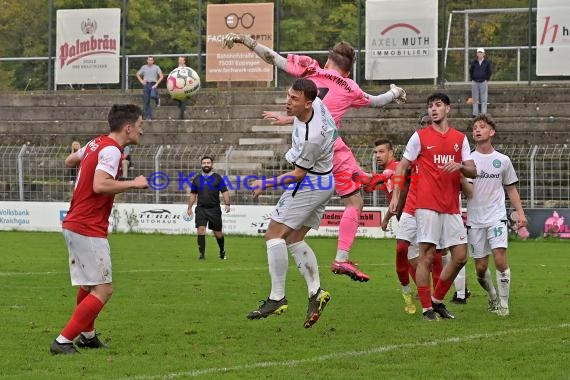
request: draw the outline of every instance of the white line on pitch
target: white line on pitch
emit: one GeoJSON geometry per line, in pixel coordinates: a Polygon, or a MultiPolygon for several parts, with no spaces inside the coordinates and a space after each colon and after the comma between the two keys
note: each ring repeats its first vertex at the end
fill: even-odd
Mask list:
{"type": "MultiPolygon", "coordinates": [[[[223,266],[225,267],[209,268],[199,268],[177,269],[144,269],[122,270],[113,270],[113,273],[175,273],[177,272],[181,273],[194,272],[216,272],[237,271],[235,272],[244,271],[255,271],[260,270],[267,271],[267,266],[261,267],[237,267],[223,266]]],[[[45,272],[0,272],[0,277],[29,276],[58,275],[70,274],[68,271],[47,271],[45,272]]],[[[390,263],[391,264],[367,264],[366,267],[386,267],[394,265],[390,263]]]]}
{"type": "Polygon", "coordinates": [[[427,347],[438,346],[444,344],[455,344],[480,339],[484,339],[502,336],[515,333],[525,333],[569,328],[570,324],[561,324],[555,326],[536,328],[515,329],[490,333],[469,335],[462,337],[454,337],[441,340],[430,341],[421,343],[411,343],[394,345],[380,346],[365,350],[344,352],[318,356],[312,358],[292,360],[261,362],[245,365],[241,365],[229,367],[208,368],[204,369],[158,375],[148,375],[129,377],[123,379],[137,380],[171,379],[181,377],[196,377],[211,374],[216,374],[240,371],[251,369],[302,365],[302,364],[342,359],[342,358],[362,356],[387,352],[403,349],[412,349],[420,347],[427,347]]]}

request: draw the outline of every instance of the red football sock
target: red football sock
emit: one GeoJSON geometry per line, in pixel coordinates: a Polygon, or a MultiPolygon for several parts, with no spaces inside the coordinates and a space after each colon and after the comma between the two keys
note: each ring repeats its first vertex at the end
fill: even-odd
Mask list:
{"type": "Polygon", "coordinates": [[[86,331],[88,326],[93,323],[104,305],[98,298],[91,294],[90,294],[83,299],[83,300],[76,308],[71,318],[61,333],[66,339],[71,340],[75,339],[81,332],[86,331]]]}
{"type": "Polygon", "coordinates": [[[77,297],[77,302],[76,304],[78,305],[91,293],[80,286],[78,290],[77,297]]]}
{"type": "Polygon", "coordinates": [[[396,272],[399,280],[402,286],[409,285],[409,277],[408,268],[409,264],[407,256],[408,250],[410,244],[407,242],[402,240],[398,240],[396,248],[396,272]]]}
{"type": "Polygon", "coordinates": [[[444,280],[440,278],[434,291],[434,298],[438,300],[444,300],[445,296],[453,283],[453,280],[444,280]]]}
{"type": "Polygon", "coordinates": [[[422,304],[422,308],[428,309],[427,308],[432,308],[432,303],[430,289],[429,285],[427,286],[419,286],[417,287],[419,299],[421,304],[422,304]]]}
{"type": "Polygon", "coordinates": [[[439,281],[443,267],[442,258],[441,254],[437,253],[434,256],[432,264],[432,279],[434,290],[439,281]]]}
{"type": "MultiPolygon", "coordinates": [[[[77,297],[77,305],[78,305],[91,293],[80,286],[78,290],[77,297]]],[[[86,332],[93,331],[94,329],[94,321],[92,321],[85,329],[84,331],[86,332]]]]}

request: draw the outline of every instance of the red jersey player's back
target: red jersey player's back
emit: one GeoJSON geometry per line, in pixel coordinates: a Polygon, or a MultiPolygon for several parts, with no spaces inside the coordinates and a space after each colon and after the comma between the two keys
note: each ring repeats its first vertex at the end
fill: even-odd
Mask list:
{"type": "Polygon", "coordinates": [[[417,197],[416,208],[421,209],[428,209],[447,214],[459,214],[460,171],[449,173],[442,170],[443,165],[452,161],[461,163],[465,148],[469,157],[469,147],[465,135],[453,128],[449,128],[443,135],[431,126],[416,132],[420,146],[420,152],[417,158],[418,172],[418,183],[417,190],[421,197],[417,197]]]}
{"type": "Polygon", "coordinates": [[[109,217],[111,213],[114,199],[114,195],[96,194],[93,189],[95,170],[103,170],[116,179],[120,174],[122,150],[119,144],[106,135],[101,135],[89,142],[79,153],[82,157],[74,192],[69,211],[63,221],[63,228],[85,236],[100,237],[106,237],[108,233],[109,217]]]}

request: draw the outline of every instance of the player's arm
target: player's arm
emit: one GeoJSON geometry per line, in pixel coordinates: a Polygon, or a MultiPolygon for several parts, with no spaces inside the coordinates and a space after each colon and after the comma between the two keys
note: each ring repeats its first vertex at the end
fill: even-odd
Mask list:
{"type": "Polygon", "coordinates": [[[268,111],[263,111],[262,115],[263,119],[270,120],[272,121],[271,125],[288,125],[293,123],[294,119],[294,117],[281,114],[280,112],[268,111]]]}
{"type": "Polygon", "coordinates": [[[131,189],[143,189],[148,187],[147,178],[141,175],[132,180],[126,181],[118,181],[108,173],[97,168],[94,175],[93,190],[96,194],[105,194],[109,195],[121,193],[131,189]]]}
{"type": "Polygon", "coordinates": [[[460,169],[462,175],[468,178],[474,178],[477,176],[477,172],[474,160],[467,160],[462,163],[460,169]]]}
{"type": "Polygon", "coordinates": [[[519,217],[517,221],[517,228],[526,227],[528,222],[522,206],[522,204],[518,190],[516,184],[506,185],[506,191],[510,201],[513,206],[517,212],[519,217]]]}
{"type": "Polygon", "coordinates": [[[383,219],[381,223],[381,227],[383,231],[387,231],[388,224],[390,220],[395,214],[393,213],[388,209],[385,214],[383,219]]]}
{"type": "Polygon", "coordinates": [[[145,81],[142,79],[141,74],[141,70],[139,70],[136,74],[136,76],[139,82],[143,85],[145,84],[145,81]]]}
{"type": "Polygon", "coordinates": [[[405,189],[403,183],[405,183],[406,174],[412,162],[405,157],[402,157],[393,175],[394,179],[393,183],[394,187],[392,193],[392,198],[389,205],[389,212],[395,215],[399,212],[400,202],[400,195],[405,189]],[[403,179],[403,181],[395,181],[398,179],[403,179]]]}
{"type": "Polygon", "coordinates": [[[462,144],[461,153],[461,162],[456,162],[453,160],[451,160],[442,166],[442,170],[448,173],[452,173],[456,171],[460,171],[462,175],[468,178],[475,178],[477,175],[477,171],[475,163],[471,155],[471,150],[466,136],[464,136],[462,144]]]}
{"type": "Polygon", "coordinates": [[[286,72],[287,61],[286,59],[265,45],[259,43],[254,39],[249,36],[243,34],[229,33],[224,36],[222,44],[224,48],[228,48],[231,49],[235,43],[240,43],[247,47],[258,55],[263,60],[267,63],[277,67],[286,72]]]}
{"type": "Polygon", "coordinates": [[[159,77],[154,87],[157,88],[161,81],[163,80],[164,76],[161,70],[159,70],[159,77]]]}
{"type": "Polygon", "coordinates": [[[79,166],[80,163],[84,155],[86,146],[85,146],[83,147],[82,147],[78,150],[69,154],[64,163],[66,167],[73,168],[79,166]]]}
{"type": "Polygon", "coordinates": [[[197,193],[193,192],[189,193],[188,204],[187,214],[190,216],[193,214],[192,208],[197,198],[197,193]]]}
{"type": "Polygon", "coordinates": [[[398,104],[405,103],[407,100],[407,96],[405,90],[401,88],[396,86],[395,84],[390,84],[390,90],[382,94],[378,95],[373,95],[365,93],[365,96],[369,98],[370,102],[369,107],[376,108],[384,107],[383,106],[392,102],[396,102],[398,104]]]}
{"type": "MultiPolygon", "coordinates": [[[[300,182],[304,179],[309,170],[296,165],[294,170],[284,173],[278,176],[275,182],[274,188],[278,185],[285,188],[287,184],[300,182]]],[[[252,191],[252,195],[254,199],[258,197],[264,190],[266,190],[265,186],[268,182],[266,180],[265,182],[260,179],[255,181],[251,184],[252,191]]]]}
{"type": "Polygon", "coordinates": [[[230,197],[229,192],[226,188],[226,191],[222,192],[222,196],[224,204],[224,210],[227,214],[230,210],[230,197]]]}
{"type": "Polygon", "coordinates": [[[472,179],[469,179],[462,175],[461,178],[461,190],[466,198],[467,199],[471,199],[473,196],[474,192],[474,188],[473,184],[472,179]]]}
{"type": "Polygon", "coordinates": [[[397,214],[400,210],[401,205],[400,196],[401,192],[405,191],[404,187],[405,187],[407,177],[406,176],[410,167],[412,162],[416,160],[420,153],[421,149],[421,144],[418,132],[415,132],[409,139],[401,159],[393,175],[393,187],[392,198],[389,207],[390,212],[397,214]]]}
{"type": "Polygon", "coordinates": [[[78,157],[77,152],[74,152],[70,154],[69,155],[65,160],[65,166],[71,168],[78,167],[81,161],[81,157],[78,157]]]}
{"type": "Polygon", "coordinates": [[[399,210],[399,214],[403,209],[407,198],[407,195],[411,185],[411,181],[412,171],[410,168],[406,171],[406,175],[403,188],[404,189],[400,188],[400,192],[398,198],[398,204],[397,209],[399,210]]]}

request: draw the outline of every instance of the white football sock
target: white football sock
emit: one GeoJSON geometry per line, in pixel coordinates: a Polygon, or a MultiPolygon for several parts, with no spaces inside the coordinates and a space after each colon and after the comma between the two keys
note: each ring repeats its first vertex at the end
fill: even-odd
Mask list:
{"type": "Polygon", "coordinates": [[[298,269],[305,279],[307,285],[309,297],[314,296],[320,287],[320,279],[317,260],[316,256],[310,246],[305,241],[301,241],[287,246],[288,250],[295,260],[298,269]]]}
{"type": "Polygon", "coordinates": [[[457,292],[457,298],[465,299],[465,291],[466,273],[465,266],[463,266],[459,272],[454,280],[454,285],[457,292]]]}
{"type": "Polygon", "coordinates": [[[487,267],[485,274],[483,278],[477,278],[479,283],[482,287],[484,289],[488,292],[488,296],[489,300],[492,300],[497,298],[497,294],[493,283],[489,269],[487,267]]]}
{"type": "Polygon", "coordinates": [[[284,239],[271,239],[266,242],[269,270],[272,286],[269,298],[273,300],[281,300],[285,295],[285,289],[286,277],[288,266],[288,257],[286,243],[284,239]]]}
{"type": "Polygon", "coordinates": [[[511,276],[510,268],[507,268],[504,272],[496,271],[497,284],[500,301],[503,308],[508,308],[510,288],[510,284],[511,276]]]}
{"type": "Polygon", "coordinates": [[[347,262],[349,258],[349,254],[347,251],[341,250],[337,250],[337,252],[335,260],[339,262],[347,262]]]}
{"type": "Polygon", "coordinates": [[[72,341],[66,338],[62,335],[59,335],[56,339],[57,342],[61,344],[70,343],[72,343],[72,341]]]}
{"type": "Polygon", "coordinates": [[[402,286],[402,292],[407,294],[411,293],[411,288],[409,284],[408,285],[402,286]]]}
{"type": "Polygon", "coordinates": [[[91,330],[93,331],[86,332],[82,332],[81,335],[83,335],[85,338],[90,339],[94,338],[96,335],[95,330],[91,330]]]}

